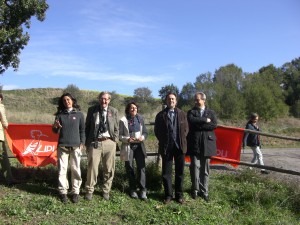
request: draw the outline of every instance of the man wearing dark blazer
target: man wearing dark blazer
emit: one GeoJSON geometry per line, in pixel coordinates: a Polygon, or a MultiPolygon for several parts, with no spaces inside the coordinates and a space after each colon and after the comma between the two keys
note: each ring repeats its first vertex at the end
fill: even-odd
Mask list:
{"type": "Polygon", "coordinates": [[[188,124],[186,114],[182,111],[176,107],[177,101],[177,95],[174,93],[169,93],[166,97],[166,101],[167,107],[156,115],[154,131],[157,138],[159,142],[159,153],[162,158],[162,176],[164,189],[165,193],[164,198],[164,204],[169,204],[173,197],[172,182],[172,174],[173,158],[175,163],[175,198],[177,202],[181,204],[184,202],[183,197],[184,165],[185,167],[185,154],[187,150],[187,146],[186,137],[188,133],[188,124]]]}
{"type": "Polygon", "coordinates": [[[214,130],[217,126],[217,118],[214,111],[209,109],[205,106],[206,96],[203,92],[197,92],[194,97],[195,102],[195,106],[190,110],[188,112],[187,116],[189,124],[189,133],[187,138],[188,146],[188,154],[191,158],[190,171],[192,186],[192,191],[191,195],[194,200],[197,196],[201,196],[207,203],[209,200],[208,191],[209,173],[209,169],[210,157],[217,154],[216,142],[216,138],[214,130]]]}
{"type": "Polygon", "coordinates": [[[119,137],[119,125],[118,110],[110,106],[109,106],[111,95],[107,92],[101,92],[99,95],[99,103],[89,108],[87,113],[85,130],[86,136],[86,147],[88,159],[87,178],[85,185],[86,192],[85,197],[86,200],[92,200],[92,196],[94,191],[94,187],[97,183],[98,171],[98,167],[100,162],[102,163],[103,173],[103,179],[104,177],[102,192],[103,190],[103,198],[108,201],[110,197],[109,195],[111,188],[115,170],[115,159],[117,142],[119,137]]]}

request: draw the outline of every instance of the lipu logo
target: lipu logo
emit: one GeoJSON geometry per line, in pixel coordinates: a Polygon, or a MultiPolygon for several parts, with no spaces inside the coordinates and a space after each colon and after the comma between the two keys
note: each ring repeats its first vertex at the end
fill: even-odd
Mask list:
{"type": "Polygon", "coordinates": [[[228,156],[228,151],[226,150],[217,149],[217,155],[218,157],[227,158],[228,156]]]}
{"type": "Polygon", "coordinates": [[[53,145],[43,145],[43,140],[42,142],[41,137],[48,137],[47,135],[43,134],[41,130],[32,130],[31,129],[30,134],[31,139],[33,139],[22,154],[24,156],[29,154],[34,155],[39,155],[40,152],[45,152],[43,153],[50,152],[54,152],[55,148],[55,146],[53,145]]]}

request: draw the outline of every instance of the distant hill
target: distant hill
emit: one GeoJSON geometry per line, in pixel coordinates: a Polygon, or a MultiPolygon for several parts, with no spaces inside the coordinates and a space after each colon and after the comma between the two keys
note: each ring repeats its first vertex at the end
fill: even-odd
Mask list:
{"type": "MultiPolygon", "coordinates": [[[[7,116],[10,123],[52,123],[54,118],[54,114],[56,111],[59,97],[63,94],[64,89],[56,88],[35,88],[31,89],[2,90],[4,98],[3,102],[5,106],[7,112],[7,116]]],[[[100,92],[96,91],[80,90],[81,94],[82,95],[78,97],[76,96],[78,103],[81,107],[81,110],[85,115],[89,106],[96,104],[99,93],[100,92]]],[[[146,120],[150,121],[154,120],[155,114],[161,109],[161,105],[158,100],[156,103],[150,105],[143,103],[141,106],[142,111],[147,113],[143,114],[146,120]]],[[[111,105],[119,110],[120,116],[124,114],[127,96],[115,94],[111,101],[111,105]]]]}

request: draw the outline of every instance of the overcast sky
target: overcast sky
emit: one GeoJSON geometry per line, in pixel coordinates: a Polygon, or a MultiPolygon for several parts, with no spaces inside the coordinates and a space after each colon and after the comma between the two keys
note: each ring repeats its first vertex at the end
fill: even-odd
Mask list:
{"type": "Polygon", "coordinates": [[[63,88],[72,83],[83,90],[114,91],[120,94],[133,95],[134,88],[147,87],[152,91],[153,97],[158,97],[158,90],[165,85],[174,84],[180,89],[188,82],[195,82],[195,78],[201,73],[214,72],[221,67],[232,63],[241,68],[246,72],[256,72],[262,67],[271,64],[278,67],[300,56],[300,1],[295,0],[151,0],[48,0],[49,8],[44,22],[33,20],[29,31],[31,38],[29,43],[20,54],[21,63],[18,72],[8,70],[0,78],[0,82],[4,90],[15,89],[40,88],[63,88]]]}

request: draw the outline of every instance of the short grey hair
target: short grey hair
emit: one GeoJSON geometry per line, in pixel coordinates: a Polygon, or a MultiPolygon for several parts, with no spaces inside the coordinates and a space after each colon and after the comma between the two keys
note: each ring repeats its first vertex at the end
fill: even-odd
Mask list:
{"type": "Polygon", "coordinates": [[[206,95],[202,92],[196,92],[194,96],[195,97],[198,95],[200,95],[202,100],[206,100],[206,95]]]}
{"type": "Polygon", "coordinates": [[[103,91],[99,94],[98,99],[100,100],[103,95],[107,94],[109,99],[111,99],[111,94],[107,91],[103,91]]]}

